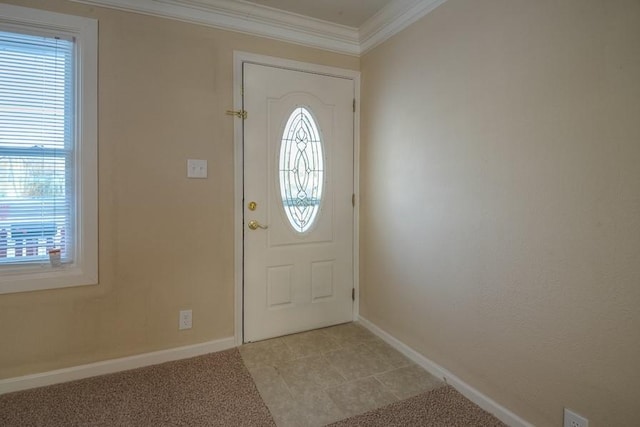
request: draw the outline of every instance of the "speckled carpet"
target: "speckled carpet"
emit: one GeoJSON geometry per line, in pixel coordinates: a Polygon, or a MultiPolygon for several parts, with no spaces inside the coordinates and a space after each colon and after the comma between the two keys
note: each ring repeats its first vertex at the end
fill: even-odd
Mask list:
{"type": "Polygon", "coordinates": [[[13,393],[0,396],[0,426],[217,426],[276,426],[240,356],[237,348],[203,356],[46,387],[13,393]]]}
{"type": "Polygon", "coordinates": [[[507,427],[502,422],[467,399],[450,386],[445,386],[393,404],[356,416],[334,423],[329,427],[395,427],[418,426],[441,427],[507,427]]]}
{"type": "MultiPolygon", "coordinates": [[[[0,395],[0,427],[48,426],[196,426],[276,426],[239,354],[237,348],[203,356],[102,376],[8,394],[0,395]]],[[[445,386],[408,399],[334,423],[331,427],[400,427],[410,426],[461,427],[473,426],[492,427],[505,426],[500,421],[465,398],[451,387],[445,386]]]]}

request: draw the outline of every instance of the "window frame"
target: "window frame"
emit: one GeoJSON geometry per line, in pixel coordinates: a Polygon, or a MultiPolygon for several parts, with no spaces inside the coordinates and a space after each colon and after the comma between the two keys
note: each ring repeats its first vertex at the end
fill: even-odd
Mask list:
{"type": "Polygon", "coordinates": [[[74,171],[75,191],[74,234],[74,261],[57,269],[45,264],[20,265],[10,264],[0,268],[0,294],[32,291],[86,285],[98,284],[98,206],[97,143],[98,21],[94,19],[4,4],[0,4],[0,30],[50,36],[71,37],[75,42],[74,87],[75,97],[74,102],[75,122],[74,171]]]}

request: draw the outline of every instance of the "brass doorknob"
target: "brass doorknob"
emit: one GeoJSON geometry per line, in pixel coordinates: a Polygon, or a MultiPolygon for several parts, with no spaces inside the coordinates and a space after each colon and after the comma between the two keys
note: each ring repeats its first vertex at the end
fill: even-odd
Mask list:
{"type": "Polygon", "coordinates": [[[248,223],[248,228],[252,230],[255,230],[259,228],[263,229],[267,229],[268,227],[269,226],[261,225],[258,221],[254,220],[250,220],[248,223]]]}

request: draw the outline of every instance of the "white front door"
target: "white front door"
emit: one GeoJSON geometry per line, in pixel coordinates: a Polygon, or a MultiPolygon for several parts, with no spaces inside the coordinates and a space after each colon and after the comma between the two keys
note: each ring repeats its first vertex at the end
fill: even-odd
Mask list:
{"type": "Polygon", "coordinates": [[[249,114],[244,123],[244,341],[249,342],[351,321],[353,313],[353,207],[354,179],[353,174],[354,80],[249,63],[243,63],[244,110],[249,114]]]}

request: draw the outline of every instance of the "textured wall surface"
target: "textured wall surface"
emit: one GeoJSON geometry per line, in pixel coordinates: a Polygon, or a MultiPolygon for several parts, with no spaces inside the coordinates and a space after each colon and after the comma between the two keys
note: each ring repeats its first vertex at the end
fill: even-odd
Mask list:
{"type": "Polygon", "coordinates": [[[58,0],[14,0],[5,2],[99,19],[99,285],[29,293],[0,295],[0,378],[4,378],[234,336],[233,222],[233,119],[224,112],[233,105],[232,90],[233,50],[244,51],[352,69],[358,69],[359,59],[298,46],[179,22],[99,8],[58,0]],[[188,158],[208,159],[208,180],[187,180],[185,163],[188,158]],[[178,310],[193,308],[193,330],[178,331],[178,310]]]}
{"type": "Polygon", "coordinates": [[[637,0],[487,1],[451,0],[362,58],[361,295],[361,314],[514,412],[538,426],[561,426],[563,405],[589,418],[592,426],[636,426],[640,417],[640,146],[640,4],[637,0]]]}

